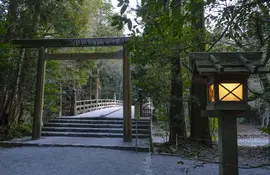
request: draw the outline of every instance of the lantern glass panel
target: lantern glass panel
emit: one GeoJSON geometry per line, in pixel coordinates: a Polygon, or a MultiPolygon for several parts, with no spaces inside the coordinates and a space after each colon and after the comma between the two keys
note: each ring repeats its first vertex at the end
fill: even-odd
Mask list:
{"type": "Polygon", "coordinates": [[[212,83],[208,88],[208,92],[209,100],[210,102],[214,102],[215,101],[214,96],[214,86],[212,83]]]}
{"type": "Polygon", "coordinates": [[[220,83],[219,86],[219,100],[222,101],[242,101],[243,99],[243,85],[240,83],[220,83]]]}

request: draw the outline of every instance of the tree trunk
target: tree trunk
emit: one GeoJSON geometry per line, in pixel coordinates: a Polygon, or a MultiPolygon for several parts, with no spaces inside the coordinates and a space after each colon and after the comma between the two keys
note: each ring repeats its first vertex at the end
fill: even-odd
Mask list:
{"type": "Polygon", "coordinates": [[[169,142],[171,143],[175,143],[176,139],[176,134],[179,136],[186,137],[186,132],[185,119],[183,107],[182,98],[183,94],[182,93],[182,78],[180,59],[180,55],[176,57],[173,57],[171,60],[172,71],[171,69],[172,74],[171,85],[171,95],[169,111],[169,115],[170,133],[170,137],[169,142]]]}
{"type": "MultiPolygon", "coordinates": [[[[203,118],[201,115],[201,110],[205,110],[206,105],[207,101],[207,96],[206,85],[201,82],[195,80],[198,75],[197,72],[193,72],[192,78],[192,82],[190,91],[190,95],[191,97],[195,97],[200,101],[192,101],[191,103],[190,116],[190,130],[191,134],[190,138],[197,139],[198,143],[204,144],[210,146],[212,145],[208,118],[203,118]]],[[[194,28],[194,33],[198,33],[197,34],[194,39],[194,43],[198,43],[193,51],[205,51],[204,36],[204,6],[203,1],[192,0],[192,14],[195,18],[192,22],[193,30],[194,28]]]]}
{"type": "MultiPolygon", "coordinates": [[[[1,81],[0,84],[5,86],[1,86],[4,87],[0,89],[2,96],[0,96],[0,100],[1,104],[0,109],[0,120],[3,125],[8,125],[9,121],[8,119],[9,117],[9,111],[10,111],[14,95],[14,84],[17,82],[14,79],[12,71],[15,71],[12,69],[8,68],[5,75],[0,75],[4,77],[0,78],[1,81]]],[[[16,30],[17,12],[17,8],[18,8],[16,0],[10,0],[9,3],[7,18],[8,23],[7,26],[7,33],[4,37],[4,43],[9,43],[11,39],[14,39],[16,34],[16,30]]],[[[9,58],[8,60],[8,64],[12,64],[9,58]]]]}
{"type": "Polygon", "coordinates": [[[211,147],[212,143],[211,139],[209,126],[209,122],[207,117],[202,117],[201,114],[201,110],[205,110],[206,105],[207,101],[206,102],[207,96],[206,91],[206,84],[205,84],[195,79],[198,77],[195,75],[193,75],[192,78],[191,90],[190,91],[192,96],[196,98],[197,100],[191,102],[191,108],[190,115],[191,113],[190,127],[191,135],[190,137],[196,141],[201,144],[207,145],[207,146],[211,147]]]}
{"type": "Polygon", "coordinates": [[[20,54],[20,59],[18,63],[17,70],[16,81],[13,94],[11,97],[12,98],[11,109],[9,112],[9,121],[11,122],[10,124],[14,123],[18,123],[19,117],[21,114],[20,115],[22,104],[22,100],[23,96],[21,92],[22,74],[22,66],[24,62],[25,51],[23,48],[20,54]]]}

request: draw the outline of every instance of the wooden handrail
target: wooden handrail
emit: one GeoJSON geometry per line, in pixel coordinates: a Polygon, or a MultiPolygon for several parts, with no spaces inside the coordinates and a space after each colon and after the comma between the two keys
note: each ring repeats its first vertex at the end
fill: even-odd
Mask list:
{"type": "Polygon", "coordinates": [[[73,107],[76,109],[76,113],[73,115],[77,115],[79,114],[88,112],[92,111],[106,107],[106,108],[111,107],[121,106],[123,105],[123,101],[112,99],[94,99],[92,100],[85,100],[75,101],[77,102],[72,104],[77,105],[73,107]]]}

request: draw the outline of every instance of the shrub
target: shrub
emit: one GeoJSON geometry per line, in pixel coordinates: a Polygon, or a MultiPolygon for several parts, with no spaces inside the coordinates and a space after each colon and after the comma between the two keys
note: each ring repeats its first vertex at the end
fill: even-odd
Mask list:
{"type": "Polygon", "coordinates": [[[167,110],[163,107],[159,107],[161,108],[156,109],[156,113],[155,114],[157,118],[157,121],[168,121],[168,114],[167,110]]]}
{"type": "Polygon", "coordinates": [[[270,134],[270,126],[266,127],[268,128],[263,128],[259,129],[263,132],[262,133],[270,134]]]}
{"type": "Polygon", "coordinates": [[[209,121],[210,129],[210,133],[212,140],[217,141],[218,135],[217,137],[218,127],[218,119],[216,118],[210,118],[209,121]]]}
{"type": "Polygon", "coordinates": [[[5,138],[7,134],[7,127],[1,126],[0,126],[0,141],[6,140],[6,138],[5,138]]]}
{"type": "Polygon", "coordinates": [[[13,124],[15,125],[11,125],[11,127],[10,127],[6,136],[6,140],[9,140],[13,138],[20,138],[25,136],[29,136],[31,133],[32,132],[31,125],[27,124],[13,124]]]}

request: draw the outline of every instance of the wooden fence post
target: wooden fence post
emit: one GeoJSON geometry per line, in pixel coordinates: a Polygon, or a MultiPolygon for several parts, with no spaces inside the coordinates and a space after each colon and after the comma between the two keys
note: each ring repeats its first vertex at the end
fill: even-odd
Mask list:
{"type": "Polygon", "coordinates": [[[34,114],[32,130],[32,139],[40,139],[41,133],[41,127],[43,111],[44,91],[45,70],[46,68],[45,53],[45,49],[44,47],[40,47],[39,50],[39,55],[37,73],[36,86],[35,105],[34,110],[34,114]]]}

